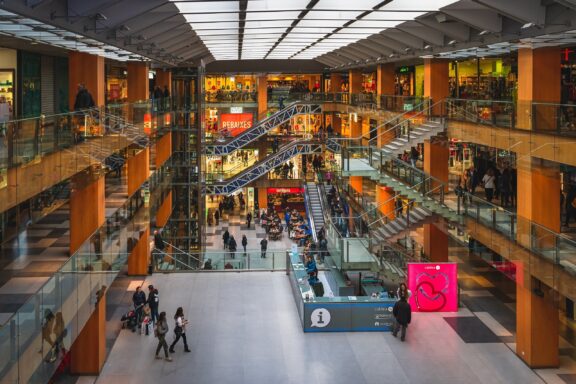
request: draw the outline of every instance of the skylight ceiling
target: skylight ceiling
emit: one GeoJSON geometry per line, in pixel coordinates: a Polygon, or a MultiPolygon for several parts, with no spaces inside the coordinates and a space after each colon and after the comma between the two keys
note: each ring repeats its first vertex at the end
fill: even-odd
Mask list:
{"type": "Polygon", "coordinates": [[[415,18],[455,2],[455,0],[299,0],[198,1],[194,0],[171,0],[178,8],[192,28],[204,43],[216,60],[259,59],[312,59],[361,40],[415,18]]]}

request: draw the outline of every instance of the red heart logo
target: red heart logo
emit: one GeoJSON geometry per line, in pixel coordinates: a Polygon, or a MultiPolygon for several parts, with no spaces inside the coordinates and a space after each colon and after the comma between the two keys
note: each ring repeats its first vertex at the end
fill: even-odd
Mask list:
{"type": "MultiPolygon", "coordinates": [[[[443,292],[435,290],[434,284],[430,281],[423,280],[419,283],[416,288],[415,297],[417,307],[419,311],[424,312],[434,312],[442,310],[446,304],[446,298],[443,292]]],[[[431,276],[427,274],[431,279],[431,276]]]]}

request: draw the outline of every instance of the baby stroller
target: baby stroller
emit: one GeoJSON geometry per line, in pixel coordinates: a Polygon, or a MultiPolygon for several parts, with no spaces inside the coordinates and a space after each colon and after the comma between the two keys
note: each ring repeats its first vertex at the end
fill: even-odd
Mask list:
{"type": "Polygon", "coordinates": [[[133,332],[136,330],[137,324],[137,315],[135,310],[131,309],[130,311],[123,315],[121,319],[122,323],[122,329],[126,328],[132,330],[133,332]]]}

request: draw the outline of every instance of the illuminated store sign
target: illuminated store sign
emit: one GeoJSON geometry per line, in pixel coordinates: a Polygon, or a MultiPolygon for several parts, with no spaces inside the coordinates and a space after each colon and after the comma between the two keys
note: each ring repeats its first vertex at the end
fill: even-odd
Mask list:
{"type": "Polygon", "coordinates": [[[420,312],[456,312],[458,308],[457,267],[457,263],[408,263],[408,288],[412,294],[409,301],[413,311],[420,312]]]}

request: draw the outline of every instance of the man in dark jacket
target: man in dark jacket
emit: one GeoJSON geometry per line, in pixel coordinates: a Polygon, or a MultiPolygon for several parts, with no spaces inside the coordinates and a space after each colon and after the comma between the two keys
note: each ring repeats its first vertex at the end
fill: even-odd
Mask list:
{"type": "Polygon", "coordinates": [[[396,320],[394,326],[393,332],[393,336],[396,337],[398,332],[401,327],[401,340],[404,341],[406,334],[406,329],[411,321],[411,309],[410,305],[406,302],[406,297],[402,296],[399,301],[396,302],[393,308],[393,314],[396,320]]]}
{"type": "Polygon", "coordinates": [[[74,110],[77,111],[94,107],[95,105],[93,99],[91,95],[85,87],[84,84],[78,84],[78,92],[75,99],[74,110]]]}
{"type": "Polygon", "coordinates": [[[230,253],[230,255],[232,259],[235,258],[235,253],[237,249],[237,244],[235,239],[234,236],[231,235],[228,242],[228,246],[230,253]]]}
{"type": "Polygon", "coordinates": [[[229,230],[225,230],[225,231],[222,236],[223,241],[224,245],[224,249],[226,249],[228,248],[229,238],[230,240],[230,235],[228,231],[229,230]]]}
{"type": "Polygon", "coordinates": [[[249,212],[248,211],[246,219],[247,221],[247,229],[250,229],[250,227],[252,219],[252,214],[253,213],[249,212]]]}
{"type": "Polygon", "coordinates": [[[159,299],[158,290],[154,288],[153,284],[148,286],[149,292],[147,302],[150,308],[151,312],[151,319],[154,323],[155,324],[158,319],[159,314],[158,310],[159,304],[159,299]]]}
{"type": "Polygon", "coordinates": [[[266,258],[266,254],[268,242],[266,238],[263,238],[260,243],[261,247],[261,258],[266,258]]]}
{"type": "Polygon", "coordinates": [[[139,286],[137,288],[136,286],[136,291],[133,295],[133,303],[137,317],[138,326],[139,328],[141,327],[141,323],[143,319],[143,307],[146,302],[146,296],[139,286]]]}

